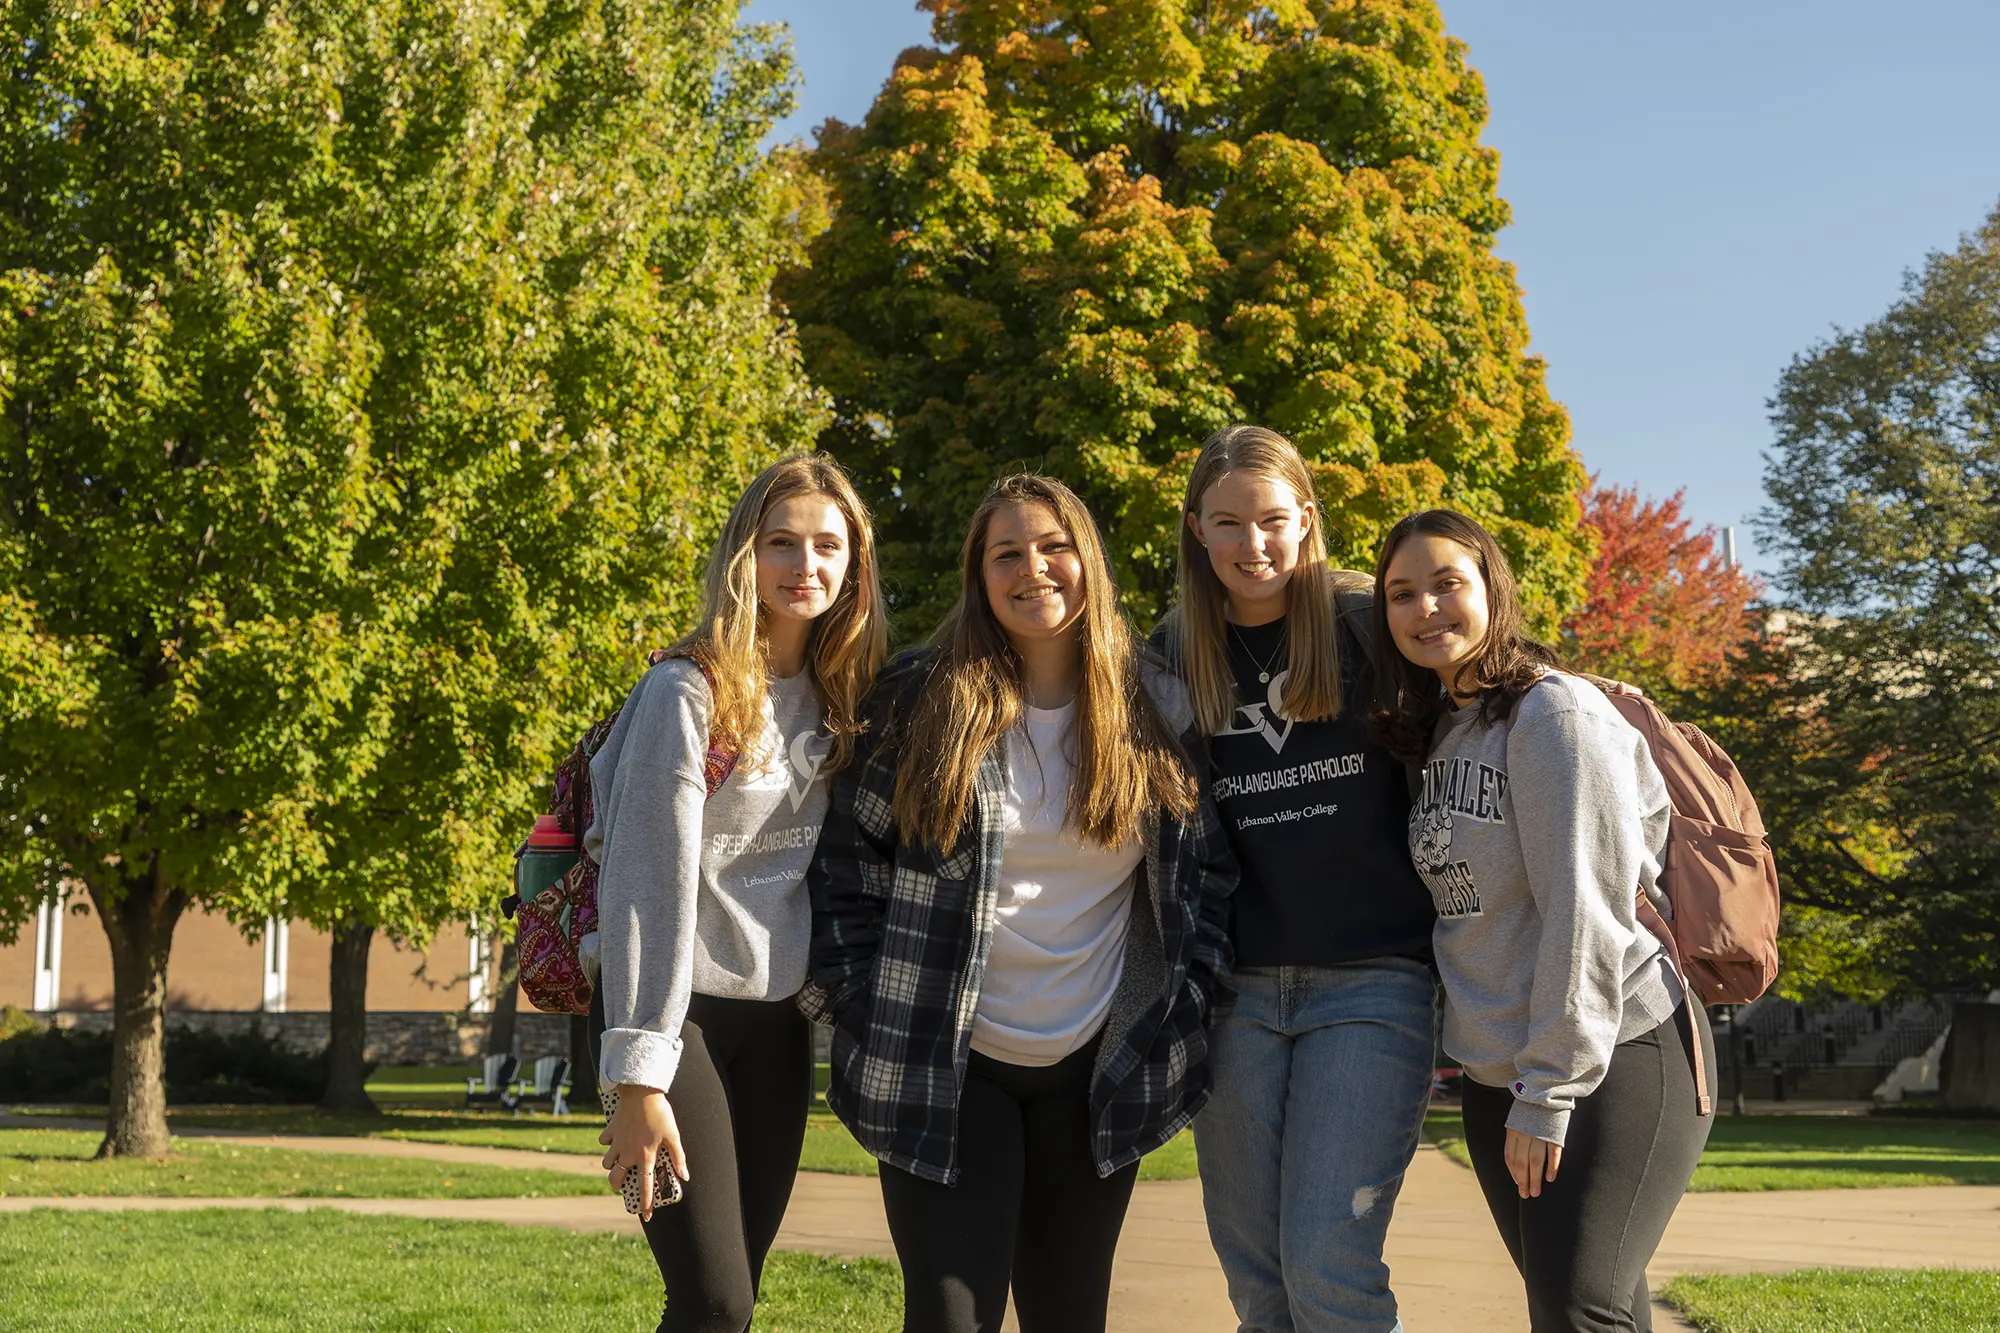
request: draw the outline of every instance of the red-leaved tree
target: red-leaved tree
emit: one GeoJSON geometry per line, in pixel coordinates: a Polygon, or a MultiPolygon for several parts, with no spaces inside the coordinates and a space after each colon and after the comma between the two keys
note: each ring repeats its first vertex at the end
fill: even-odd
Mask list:
{"type": "Polygon", "coordinates": [[[1683,511],[1684,491],[1662,501],[1643,500],[1636,489],[1596,484],[1595,478],[1584,500],[1584,523],[1599,535],[1599,552],[1587,584],[1586,603],[1565,625],[1566,648],[1577,666],[1653,689],[1681,689],[1713,676],[1755,629],[1748,609],[1764,591],[1760,580],[1727,563],[1713,526],[1695,530],[1683,511]]]}

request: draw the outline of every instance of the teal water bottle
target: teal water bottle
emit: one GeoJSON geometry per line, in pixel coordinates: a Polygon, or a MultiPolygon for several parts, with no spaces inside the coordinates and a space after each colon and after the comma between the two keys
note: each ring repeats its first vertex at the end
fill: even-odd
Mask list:
{"type": "MultiPolygon", "coordinates": [[[[580,856],[580,838],[560,829],[555,815],[537,816],[534,828],[518,850],[514,886],[520,902],[532,902],[545,890],[555,884],[577,864],[580,856]]],[[[568,918],[567,904],[563,915],[568,918]]]]}

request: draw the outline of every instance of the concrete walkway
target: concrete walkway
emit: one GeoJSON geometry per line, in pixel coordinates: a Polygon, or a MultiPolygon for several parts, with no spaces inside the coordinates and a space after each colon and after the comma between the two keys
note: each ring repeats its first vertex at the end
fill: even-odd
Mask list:
{"type": "Polygon", "coordinates": [[[1674,1274],[1704,1272],[1781,1272],[1808,1266],[1906,1268],[1929,1267],[2000,1268],[2000,1186],[1964,1186],[1688,1194],[1683,1200],[1648,1272],[1655,1285],[1674,1274]]]}
{"type": "MultiPolygon", "coordinates": [[[[1990,1267],[2000,1263],[2000,1185],[1688,1195],[1648,1273],[1656,1289],[1678,1272],[1779,1271],[1814,1265],[1889,1267],[1947,1266],[1990,1267]]],[[[1386,1252],[1408,1333],[1527,1333],[1521,1284],[1491,1222],[1471,1174],[1426,1144],[1416,1155],[1398,1202],[1386,1252]]],[[[1208,1241],[1198,1182],[1141,1182],[1136,1188],[1114,1269],[1111,1333],[1201,1333],[1234,1328],[1223,1280],[1208,1241]]],[[[0,1199],[0,1213],[43,1207],[86,1210],[335,1207],[349,1212],[555,1226],[578,1231],[637,1231],[609,1190],[604,1196],[527,1200],[339,1200],[127,1198],[0,1199]]],[[[844,1256],[894,1257],[875,1179],[802,1172],[777,1243],[780,1248],[844,1256]]],[[[595,1157],[379,1139],[262,1135],[230,1130],[188,1129],[182,1135],[309,1151],[404,1157],[598,1175],[595,1157]]],[[[98,1122],[0,1115],[0,1126],[96,1129],[98,1122]]],[[[1656,1329],[1681,1327],[1669,1312],[1656,1308],[1656,1329]]]]}

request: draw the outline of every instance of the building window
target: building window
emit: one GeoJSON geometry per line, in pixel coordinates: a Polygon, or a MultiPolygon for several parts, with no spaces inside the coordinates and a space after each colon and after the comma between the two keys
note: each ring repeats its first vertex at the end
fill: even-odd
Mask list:
{"type": "Polygon", "coordinates": [[[39,905],[36,921],[33,1007],[36,1011],[49,1012],[59,1008],[62,947],[63,907],[62,894],[57,890],[39,905]]]}
{"type": "Polygon", "coordinates": [[[475,927],[469,931],[468,984],[468,1010],[473,1013],[490,1013],[494,1004],[488,982],[492,959],[492,936],[475,927]]]}
{"type": "Polygon", "coordinates": [[[285,919],[273,917],[266,920],[264,931],[264,954],[262,1000],[261,1008],[265,1013],[285,1013],[287,1000],[288,950],[289,923],[285,919]]]}

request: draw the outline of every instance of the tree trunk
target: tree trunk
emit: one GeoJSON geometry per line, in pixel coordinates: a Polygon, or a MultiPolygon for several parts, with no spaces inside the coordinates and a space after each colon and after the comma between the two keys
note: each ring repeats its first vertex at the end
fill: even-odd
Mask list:
{"type": "Polygon", "coordinates": [[[581,1015],[572,1015],[570,1023],[570,1071],[571,1087],[569,1098],[572,1109],[581,1107],[584,1113],[596,1113],[599,1103],[596,1061],[592,1058],[592,1046],[590,1028],[591,1018],[581,1015]]]}
{"type": "Polygon", "coordinates": [[[515,942],[511,937],[504,942],[501,954],[486,1051],[487,1055],[505,1055],[513,1053],[516,1029],[518,990],[518,963],[515,942]]]}
{"type": "Polygon", "coordinates": [[[163,1046],[168,963],[174,929],[187,904],[186,894],[169,888],[156,864],[143,874],[123,880],[121,896],[110,902],[94,881],[87,885],[112,953],[114,988],[113,1053],[109,1081],[106,1133],[98,1157],[164,1157],[171,1149],[165,1112],[163,1046]]]}
{"type": "Polygon", "coordinates": [[[1955,1110],[1989,1112],[2000,1111],[2000,1004],[1959,1002],[1954,1006],[1951,1027],[1940,1061],[1940,1090],[1943,1106],[1955,1110]]]}
{"type": "Polygon", "coordinates": [[[350,923],[333,932],[330,971],[330,1021],[326,1087],[318,1107],[331,1112],[376,1114],[377,1108],[365,1090],[366,1068],[368,956],[374,930],[373,925],[350,923]]]}

